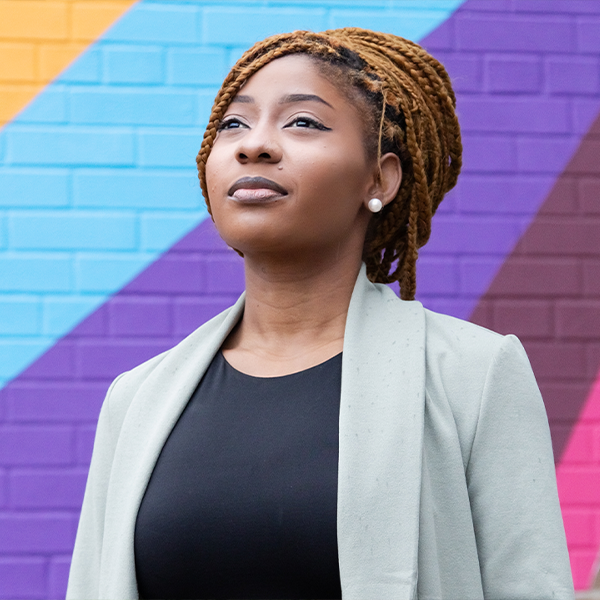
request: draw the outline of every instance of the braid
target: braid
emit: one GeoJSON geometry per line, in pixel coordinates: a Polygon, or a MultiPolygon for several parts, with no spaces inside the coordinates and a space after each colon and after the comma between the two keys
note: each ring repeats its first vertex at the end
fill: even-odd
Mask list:
{"type": "Polygon", "coordinates": [[[384,153],[393,152],[401,159],[403,179],[395,199],[371,217],[364,245],[363,258],[371,281],[383,283],[399,282],[402,299],[413,300],[416,289],[416,263],[419,250],[430,238],[432,217],[445,194],[455,186],[461,166],[462,149],[459,126],[455,111],[456,99],[447,73],[442,65],[417,44],[401,37],[358,28],[343,28],[318,33],[299,31],[272,36],[256,44],[243,54],[226,78],[216,97],[197,160],[199,179],[209,212],[211,212],[205,177],[206,163],[217,134],[218,127],[231,101],[249,78],[266,64],[285,55],[303,53],[313,57],[326,73],[336,78],[349,95],[356,100],[356,91],[366,104],[367,150],[373,157],[380,158],[384,153]]]}

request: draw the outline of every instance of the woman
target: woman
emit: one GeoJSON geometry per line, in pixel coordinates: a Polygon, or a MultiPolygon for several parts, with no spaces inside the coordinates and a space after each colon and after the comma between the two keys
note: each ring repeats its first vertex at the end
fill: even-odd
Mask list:
{"type": "Polygon", "coordinates": [[[171,350],[120,376],[111,386],[102,409],[69,581],[68,598],[209,598],[479,599],[571,598],[573,592],[557,494],[548,426],[541,398],[520,342],[427,310],[414,301],[417,251],[429,238],[432,216],[446,192],[455,185],[461,162],[460,135],[450,81],[442,66],[417,45],[399,37],[353,28],[318,33],[298,32],[270,37],[247,51],[228,75],[216,99],[198,159],[201,186],[216,227],[226,243],[245,257],[246,295],[171,350]],[[402,300],[383,284],[399,281],[402,300]]]}

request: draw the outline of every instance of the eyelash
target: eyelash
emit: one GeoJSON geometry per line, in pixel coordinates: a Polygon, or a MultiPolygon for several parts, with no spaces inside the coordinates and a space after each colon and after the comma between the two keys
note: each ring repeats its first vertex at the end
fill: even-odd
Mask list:
{"type": "MultiPolygon", "coordinates": [[[[311,126],[322,131],[329,131],[330,129],[318,121],[309,117],[299,116],[285,126],[286,128],[300,121],[303,121],[309,124],[309,128],[311,126]]],[[[233,124],[244,125],[239,119],[235,118],[229,118],[221,121],[217,129],[219,131],[229,129],[229,125],[233,124]]]]}

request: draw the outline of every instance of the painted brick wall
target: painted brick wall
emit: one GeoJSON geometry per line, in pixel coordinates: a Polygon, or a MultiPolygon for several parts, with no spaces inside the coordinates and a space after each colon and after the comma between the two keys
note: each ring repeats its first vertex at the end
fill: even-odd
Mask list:
{"type": "MultiPolygon", "coordinates": [[[[465,146],[465,168],[458,186],[443,203],[435,219],[432,240],[419,261],[419,296],[427,306],[522,336],[547,399],[559,468],[559,481],[577,587],[585,588],[600,541],[600,395],[592,387],[600,366],[600,330],[597,321],[600,269],[597,228],[600,189],[593,123],[600,111],[600,0],[347,1],[148,1],[139,2],[104,34],[54,79],[26,109],[17,114],[16,94],[9,123],[0,131],[0,478],[0,598],[55,598],[63,595],[98,410],[108,384],[118,373],[169,347],[233,301],[244,287],[241,260],[219,241],[202,208],[193,162],[216,86],[242,50],[258,38],[280,30],[356,25],[386,30],[420,41],[445,63],[456,87],[465,146]]],[[[11,67],[4,82],[0,55],[0,95],[11,86],[44,86],[40,56],[53,20],[43,12],[51,8],[64,16],[60,44],[74,45],[78,10],[96,10],[111,17],[77,46],[77,53],[122,13],[127,2],[1,2],[0,17],[26,4],[35,18],[9,16],[14,27],[0,26],[0,44],[34,46],[34,67],[11,67]]]]}

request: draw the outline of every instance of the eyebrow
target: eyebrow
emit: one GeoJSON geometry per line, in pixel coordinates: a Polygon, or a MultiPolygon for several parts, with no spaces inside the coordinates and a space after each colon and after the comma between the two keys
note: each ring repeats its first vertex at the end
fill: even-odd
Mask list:
{"type": "MultiPolygon", "coordinates": [[[[317,95],[313,94],[290,94],[283,97],[279,102],[279,104],[285,104],[299,102],[312,101],[321,103],[333,108],[329,103],[317,95]]],[[[254,103],[254,98],[247,95],[241,95],[237,94],[232,100],[232,102],[247,103],[249,104],[254,103]]]]}

